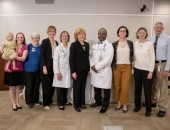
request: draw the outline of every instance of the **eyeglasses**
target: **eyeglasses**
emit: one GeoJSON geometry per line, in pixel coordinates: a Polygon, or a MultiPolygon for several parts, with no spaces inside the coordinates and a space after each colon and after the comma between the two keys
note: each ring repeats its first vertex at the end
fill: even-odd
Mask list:
{"type": "Polygon", "coordinates": [[[126,33],[126,31],[119,31],[119,33],[126,33]]]}

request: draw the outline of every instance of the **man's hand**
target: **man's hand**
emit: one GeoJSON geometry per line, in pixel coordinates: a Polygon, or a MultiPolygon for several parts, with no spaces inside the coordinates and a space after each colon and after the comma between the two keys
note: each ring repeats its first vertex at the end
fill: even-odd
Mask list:
{"type": "Polygon", "coordinates": [[[152,79],[152,72],[149,72],[147,78],[148,79],[152,79]]]}
{"type": "Polygon", "coordinates": [[[62,81],[62,77],[61,73],[57,73],[57,77],[58,81],[62,81]]]}
{"type": "Polygon", "coordinates": [[[95,67],[95,65],[94,64],[91,68],[95,73],[99,73],[98,72],[95,67]]]}
{"type": "Polygon", "coordinates": [[[162,77],[164,78],[168,77],[168,71],[164,70],[162,73],[162,77]]]}

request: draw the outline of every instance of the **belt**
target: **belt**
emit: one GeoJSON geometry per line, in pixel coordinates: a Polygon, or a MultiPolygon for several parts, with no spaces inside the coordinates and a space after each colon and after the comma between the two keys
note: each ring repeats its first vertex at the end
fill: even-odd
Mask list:
{"type": "Polygon", "coordinates": [[[160,60],[160,61],[155,61],[155,63],[159,63],[161,61],[162,64],[162,62],[166,62],[167,60],[160,60]]]}

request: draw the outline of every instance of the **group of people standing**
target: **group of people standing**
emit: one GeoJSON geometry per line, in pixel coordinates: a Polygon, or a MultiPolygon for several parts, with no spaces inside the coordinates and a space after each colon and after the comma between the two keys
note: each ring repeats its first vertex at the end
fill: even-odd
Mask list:
{"type": "Polygon", "coordinates": [[[168,73],[170,69],[170,36],[163,33],[163,23],[157,22],[154,27],[155,35],[149,41],[147,40],[148,34],[147,29],[143,27],[139,28],[136,33],[136,37],[138,40],[134,43],[127,39],[129,32],[126,26],[119,27],[117,31],[118,40],[111,44],[107,39],[107,30],[103,28],[99,29],[98,36],[99,41],[90,48],[89,43],[85,42],[86,38],[86,31],[82,28],[77,28],[74,33],[75,42],[69,45],[70,34],[66,31],[61,32],[60,37],[60,44],[54,40],[56,33],[56,28],[53,26],[49,26],[47,30],[48,38],[43,40],[41,46],[39,43],[40,37],[38,33],[33,33],[31,37],[33,42],[27,46],[25,43],[25,38],[23,33],[18,33],[16,36],[16,46],[17,56],[8,57],[11,60],[16,59],[16,67],[21,69],[10,72],[5,72],[4,81],[5,84],[9,85],[10,90],[9,90],[12,103],[12,109],[15,111],[22,108],[19,104],[19,86],[25,83],[26,91],[25,90],[26,100],[26,104],[31,108],[34,104],[39,106],[38,92],[40,81],[42,81],[43,101],[44,109],[48,110],[50,109],[50,105],[53,101],[52,99],[54,92],[54,88],[57,87],[57,100],[59,109],[64,111],[64,105],[71,105],[71,103],[67,101],[67,96],[68,88],[72,88],[72,80],[73,82],[73,97],[74,107],[77,112],[81,112],[82,109],[86,109],[85,100],[85,89],[87,77],[91,75],[91,84],[93,85],[95,94],[95,103],[89,106],[92,107],[102,106],[100,113],[105,113],[109,107],[110,99],[110,94],[112,85],[113,83],[113,89],[114,101],[119,102],[115,108],[115,112],[121,109],[124,114],[128,111],[129,90],[130,90],[132,74],[134,73],[135,85],[135,107],[133,112],[138,112],[141,108],[141,101],[142,85],[144,86],[146,113],[147,118],[151,115],[151,107],[156,104],[158,91],[157,86],[160,90],[160,94],[158,102],[159,111],[157,116],[164,117],[166,113],[166,109],[168,108],[168,87],[167,85],[168,73]],[[101,92],[102,88],[104,92],[104,96],[102,97],[101,92]],[[132,72],[133,68],[133,61],[134,63],[134,72],[132,72]]]}

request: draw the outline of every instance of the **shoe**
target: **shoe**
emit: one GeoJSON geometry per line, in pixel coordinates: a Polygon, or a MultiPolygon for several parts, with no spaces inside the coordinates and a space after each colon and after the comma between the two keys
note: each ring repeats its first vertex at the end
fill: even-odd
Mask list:
{"type": "Polygon", "coordinates": [[[141,109],[138,108],[134,108],[133,112],[136,113],[141,109]]]}
{"type": "Polygon", "coordinates": [[[79,109],[74,109],[78,112],[81,112],[81,109],[77,108],[79,109]]]}
{"type": "Polygon", "coordinates": [[[19,110],[16,108],[18,107],[15,108],[14,109],[12,105],[12,110],[15,111],[19,110]]]}
{"type": "Polygon", "coordinates": [[[151,116],[151,112],[146,112],[145,115],[147,117],[151,116]]]}
{"type": "Polygon", "coordinates": [[[123,114],[124,113],[127,113],[128,111],[128,107],[127,110],[122,109],[123,114]]]}
{"type": "Polygon", "coordinates": [[[45,106],[44,109],[49,110],[50,110],[50,107],[49,106],[45,106]]]}
{"type": "Polygon", "coordinates": [[[34,105],[42,105],[42,102],[38,101],[39,102],[34,103],[34,105]]]}
{"type": "Polygon", "coordinates": [[[54,105],[58,103],[55,101],[53,101],[52,104],[54,104],[54,105]]]}
{"type": "Polygon", "coordinates": [[[162,111],[160,109],[157,115],[159,117],[164,117],[166,113],[166,111],[162,111]]]}
{"type": "Polygon", "coordinates": [[[116,107],[115,106],[115,111],[121,110],[120,109],[124,106],[120,105],[122,106],[118,108],[116,107]]]}
{"type": "Polygon", "coordinates": [[[170,89],[170,85],[168,85],[168,89],[170,89]]]}
{"type": "Polygon", "coordinates": [[[90,105],[90,107],[93,107],[102,106],[102,104],[97,104],[95,101],[95,103],[90,105]]]}
{"type": "Polygon", "coordinates": [[[80,108],[85,109],[87,108],[85,105],[81,105],[80,108]]]}
{"type": "Polygon", "coordinates": [[[22,106],[17,106],[16,105],[17,109],[22,109],[22,106]]]}
{"type": "Polygon", "coordinates": [[[28,108],[32,108],[33,106],[33,104],[27,104],[28,108]]]}
{"type": "Polygon", "coordinates": [[[64,106],[58,108],[61,110],[64,110],[64,106]]]}
{"type": "Polygon", "coordinates": [[[99,113],[104,113],[108,110],[107,109],[106,107],[102,107],[99,113]]]}
{"type": "Polygon", "coordinates": [[[69,102],[68,101],[65,105],[71,106],[73,105],[69,102]]]}

